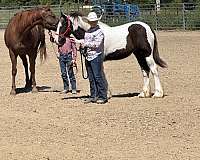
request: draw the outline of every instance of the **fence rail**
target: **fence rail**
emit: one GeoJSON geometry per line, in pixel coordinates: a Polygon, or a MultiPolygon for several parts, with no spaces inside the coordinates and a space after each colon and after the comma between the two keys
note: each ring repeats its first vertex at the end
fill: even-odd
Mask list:
{"type": "MultiPolygon", "coordinates": [[[[118,25],[132,21],[137,21],[137,20],[145,22],[149,24],[153,28],[157,30],[181,29],[184,30],[200,30],[200,4],[188,3],[177,3],[173,4],[161,4],[158,10],[156,4],[135,5],[131,4],[127,4],[121,5],[117,4],[107,5],[101,5],[102,8],[104,8],[104,16],[102,17],[102,21],[112,26],[118,25]]],[[[0,7],[0,28],[6,28],[7,23],[14,14],[22,10],[34,7],[35,6],[26,6],[18,7],[0,7]]],[[[92,9],[92,6],[85,6],[81,4],[73,3],[67,3],[62,6],[64,12],[69,13],[73,11],[80,11],[86,14],[92,9]]],[[[51,6],[56,15],[59,15],[59,6],[51,6]]]]}

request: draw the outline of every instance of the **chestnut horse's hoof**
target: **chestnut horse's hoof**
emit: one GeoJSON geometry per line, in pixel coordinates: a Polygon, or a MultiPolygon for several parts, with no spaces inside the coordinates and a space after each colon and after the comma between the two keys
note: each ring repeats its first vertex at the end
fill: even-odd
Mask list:
{"type": "Polygon", "coordinates": [[[32,93],[37,93],[38,91],[39,90],[35,87],[32,88],[32,93]]]}
{"type": "Polygon", "coordinates": [[[15,89],[12,89],[10,93],[10,95],[16,95],[16,93],[15,89]]]}

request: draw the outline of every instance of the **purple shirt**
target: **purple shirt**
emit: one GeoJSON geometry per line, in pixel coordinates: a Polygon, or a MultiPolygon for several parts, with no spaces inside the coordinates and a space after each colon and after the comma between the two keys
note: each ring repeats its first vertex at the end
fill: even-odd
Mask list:
{"type": "Polygon", "coordinates": [[[86,59],[89,61],[93,60],[94,59],[100,54],[104,52],[104,35],[102,31],[99,27],[99,26],[94,27],[96,28],[91,28],[85,33],[84,40],[84,46],[88,48],[87,51],[87,55],[86,59]]]}

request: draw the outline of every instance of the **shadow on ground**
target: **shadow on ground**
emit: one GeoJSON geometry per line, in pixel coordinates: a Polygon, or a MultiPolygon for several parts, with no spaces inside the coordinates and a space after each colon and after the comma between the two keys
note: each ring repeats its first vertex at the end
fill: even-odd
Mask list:
{"type": "MultiPolygon", "coordinates": [[[[24,87],[22,88],[16,88],[16,94],[27,93],[31,92],[32,90],[31,86],[30,88],[26,88],[24,87]]],[[[49,92],[51,88],[52,87],[46,86],[37,86],[38,92],[49,92]]]]}
{"type": "MultiPolygon", "coordinates": [[[[123,93],[121,94],[116,94],[112,95],[112,98],[122,98],[131,97],[135,97],[139,95],[139,93],[123,93]]],[[[89,98],[89,95],[85,96],[74,96],[66,97],[62,98],[62,100],[69,99],[80,99],[89,98]]]]}

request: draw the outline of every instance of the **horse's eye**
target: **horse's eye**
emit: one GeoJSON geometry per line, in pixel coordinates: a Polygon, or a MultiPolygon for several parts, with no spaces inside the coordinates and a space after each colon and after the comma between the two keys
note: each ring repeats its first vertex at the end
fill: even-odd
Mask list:
{"type": "Polygon", "coordinates": [[[62,16],[60,19],[61,24],[62,23],[64,22],[64,18],[62,16]]]}

